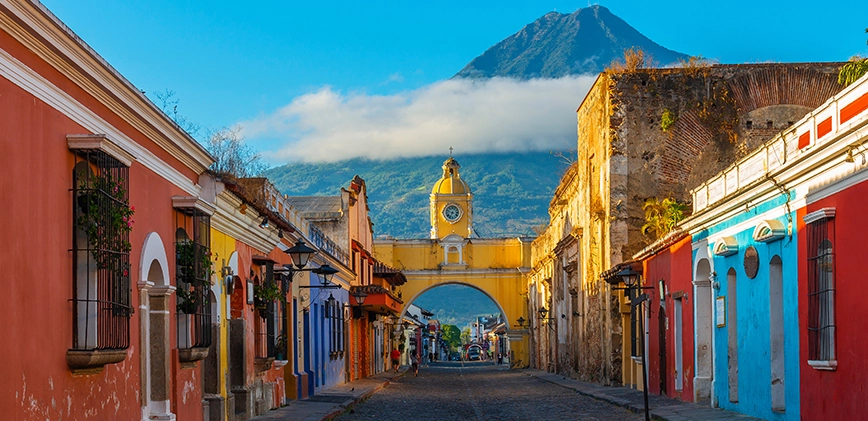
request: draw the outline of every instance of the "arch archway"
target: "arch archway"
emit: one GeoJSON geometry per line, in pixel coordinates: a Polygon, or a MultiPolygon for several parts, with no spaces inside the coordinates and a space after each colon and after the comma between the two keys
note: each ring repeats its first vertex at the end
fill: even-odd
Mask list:
{"type": "MultiPolygon", "coordinates": [[[[711,260],[706,256],[697,256],[697,261],[694,271],[693,283],[694,287],[694,314],[696,342],[695,351],[694,402],[702,402],[712,398],[712,387],[714,374],[713,335],[714,330],[712,309],[714,301],[713,292],[713,284],[715,276],[711,264],[711,260]]],[[[698,249],[707,252],[707,245],[698,249]]]]}
{"type": "MultiPolygon", "coordinates": [[[[479,307],[479,314],[497,315],[499,319],[497,338],[490,343],[490,356],[495,359],[499,355],[503,356],[503,360],[513,364],[522,365],[527,361],[526,348],[526,340],[521,330],[514,330],[513,321],[524,316],[523,308],[519,308],[512,302],[504,302],[504,297],[512,297],[516,294],[508,294],[504,291],[485,287],[504,287],[504,282],[487,284],[453,278],[446,278],[442,280],[411,283],[405,284],[404,297],[404,303],[399,314],[402,320],[411,320],[408,311],[411,307],[418,307],[434,311],[438,309],[429,308],[425,305],[419,306],[419,302],[424,300],[426,294],[441,287],[458,287],[449,290],[449,293],[464,294],[470,293],[466,289],[473,290],[473,301],[486,304],[479,307]]],[[[466,315],[459,316],[459,321],[451,321],[447,324],[459,325],[459,329],[467,326],[464,322],[473,324],[474,320],[466,315]]],[[[435,353],[432,358],[437,360],[448,358],[448,354],[435,353]]],[[[443,326],[444,320],[436,315],[435,317],[443,326]]],[[[431,351],[437,351],[441,348],[425,348],[431,351]]],[[[523,307],[527,306],[520,300],[518,300],[523,307]]]]}
{"type": "Polygon", "coordinates": [[[170,274],[166,251],[162,240],[158,233],[152,232],[146,235],[142,248],[139,271],[140,279],[137,284],[139,291],[139,313],[140,329],[142,420],[155,419],[175,420],[175,416],[171,411],[170,394],[170,371],[169,298],[175,290],[170,281],[170,274]]]}
{"type": "Polygon", "coordinates": [[[503,306],[499,303],[495,297],[485,290],[471,283],[459,281],[446,281],[437,283],[429,286],[417,292],[409,299],[405,299],[404,305],[400,314],[401,318],[405,317],[409,305],[413,303],[421,296],[427,292],[439,287],[450,285],[459,285],[469,287],[480,292],[493,302],[503,316],[504,317],[504,321],[509,327],[509,316],[505,311],[503,306]]]}

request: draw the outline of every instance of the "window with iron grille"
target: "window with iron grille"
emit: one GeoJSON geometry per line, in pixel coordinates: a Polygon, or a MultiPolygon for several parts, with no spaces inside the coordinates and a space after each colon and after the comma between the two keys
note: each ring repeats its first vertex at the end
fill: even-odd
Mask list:
{"type": "Polygon", "coordinates": [[[285,297],[286,292],[284,283],[276,281],[272,262],[267,262],[260,267],[263,277],[254,277],[255,305],[255,332],[256,337],[255,358],[275,358],[278,345],[282,342],[286,342],[285,337],[286,315],[281,296],[285,297]]]}
{"type": "Polygon", "coordinates": [[[195,207],[189,208],[176,208],[176,240],[175,245],[177,312],[178,349],[205,348],[210,346],[212,341],[211,324],[211,301],[210,296],[211,278],[214,273],[210,249],[210,216],[195,207]]]}
{"type": "Polygon", "coordinates": [[[806,222],[812,221],[806,224],[807,237],[808,265],[808,344],[809,360],[816,361],[832,361],[836,360],[835,347],[835,292],[834,221],[827,212],[823,214],[812,213],[805,217],[806,222]]]}
{"type": "Polygon", "coordinates": [[[130,299],[130,246],[129,234],[132,228],[134,210],[129,204],[129,167],[100,149],[89,150],[77,149],[73,176],[72,197],[73,241],[72,248],[73,270],[72,306],[73,316],[73,340],[71,349],[83,351],[108,350],[120,350],[128,348],[130,339],[129,320],[133,310],[130,299]]]}
{"type": "Polygon", "coordinates": [[[343,345],[344,319],[344,314],[341,303],[331,297],[329,300],[326,300],[326,307],[325,316],[327,320],[329,320],[330,331],[329,342],[329,352],[333,354],[339,353],[344,351],[343,345]]]}

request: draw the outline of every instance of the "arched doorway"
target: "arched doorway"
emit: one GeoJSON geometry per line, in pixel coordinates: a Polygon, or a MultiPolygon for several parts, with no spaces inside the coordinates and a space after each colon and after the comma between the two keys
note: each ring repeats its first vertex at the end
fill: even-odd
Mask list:
{"type": "MultiPolygon", "coordinates": [[[[700,258],[697,263],[693,280],[695,298],[694,303],[695,324],[694,328],[696,333],[695,356],[694,401],[700,403],[707,403],[712,395],[713,367],[713,315],[712,311],[714,302],[712,283],[715,276],[713,272],[708,258],[700,258]]],[[[699,247],[704,251],[707,247],[699,247]]]]}
{"type": "Polygon", "coordinates": [[[137,284],[139,291],[139,306],[141,362],[142,420],[160,419],[165,420],[176,420],[175,415],[171,412],[170,391],[170,353],[169,298],[176,288],[169,283],[169,268],[164,245],[160,236],[155,231],[146,235],[142,250],[139,271],[141,277],[137,284]]]}

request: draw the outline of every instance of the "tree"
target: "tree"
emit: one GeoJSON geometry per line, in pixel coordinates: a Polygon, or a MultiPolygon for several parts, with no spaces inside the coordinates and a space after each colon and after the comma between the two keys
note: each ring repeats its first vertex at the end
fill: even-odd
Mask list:
{"type": "Polygon", "coordinates": [[[472,340],[471,331],[469,327],[467,327],[461,330],[460,338],[462,344],[468,344],[472,342],[472,340]]]}
{"type": "Polygon", "coordinates": [[[189,120],[184,116],[178,113],[178,107],[180,100],[175,97],[175,91],[166,88],[164,91],[153,93],[153,96],[156,100],[157,104],[165,114],[169,117],[182,129],[187,132],[190,136],[195,138],[201,130],[201,126],[189,120]]]}
{"type": "Polygon", "coordinates": [[[450,348],[450,350],[454,350],[459,348],[461,344],[461,331],[458,327],[454,325],[447,324],[442,326],[441,327],[441,336],[450,348]]]}
{"type": "Polygon", "coordinates": [[[645,214],[645,223],[642,227],[642,231],[646,236],[649,232],[653,231],[658,239],[668,233],[675,227],[677,223],[684,219],[684,215],[687,205],[672,198],[666,198],[661,201],[656,198],[648,198],[643,206],[645,214]]]}
{"type": "MultiPolygon", "coordinates": [[[[222,177],[235,178],[244,178],[258,176],[268,169],[268,165],[262,160],[261,155],[244,142],[244,138],[241,134],[241,127],[237,125],[232,127],[222,127],[215,130],[211,130],[205,141],[197,139],[216,160],[210,169],[222,177]]],[[[152,94],[161,110],[181,128],[194,138],[203,131],[202,126],[191,121],[177,111],[180,100],[176,98],[173,90],[167,89],[152,94]]]]}
{"type": "Polygon", "coordinates": [[[261,155],[244,142],[244,138],[241,134],[241,126],[224,127],[212,132],[204,146],[215,159],[210,169],[222,177],[239,178],[244,178],[258,176],[268,169],[267,164],[262,160],[261,155]]]}
{"type": "MultiPolygon", "coordinates": [[[[844,65],[839,72],[838,79],[838,83],[845,86],[849,85],[868,73],[868,58],[857,55],[852,57],[851,57],[847,64],[844,65]]],[[[864,32],[868,33],[868,28],[866,28],[864,32]]]]}

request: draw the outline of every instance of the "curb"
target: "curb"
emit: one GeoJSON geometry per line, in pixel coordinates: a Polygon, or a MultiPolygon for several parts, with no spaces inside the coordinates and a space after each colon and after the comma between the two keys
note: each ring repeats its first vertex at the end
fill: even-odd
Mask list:
{"type": "MultiPolygon", "coordinates": [[[[634,413],[640,414],[644,414],[644,406],[639,406],[630,402],[630,401],[614,397],[606,394],[580,390],[580,389],[567,385],[561,384],[539,376],[537,376],[532,373],[524,373],[529,376],[537,378],[567,389],[572,390],[579,394],[612,404],[626,409],[634,413]]],[[[649,409],[650,418],[659,421],[673,421],[654,413],[655,410],[649,409]]]]}
{"type": "Polygon", "coordinates": [[[384,382],[359,396],[342,404],[339,405],[339,408],[324,416],[320,421],[330,421],[340,415],[345,413],[359,403],[365,400],[388,385],[392,380],[405,376],[406,371],[400,373],[396,376],[386,380],[384,382]]]}

